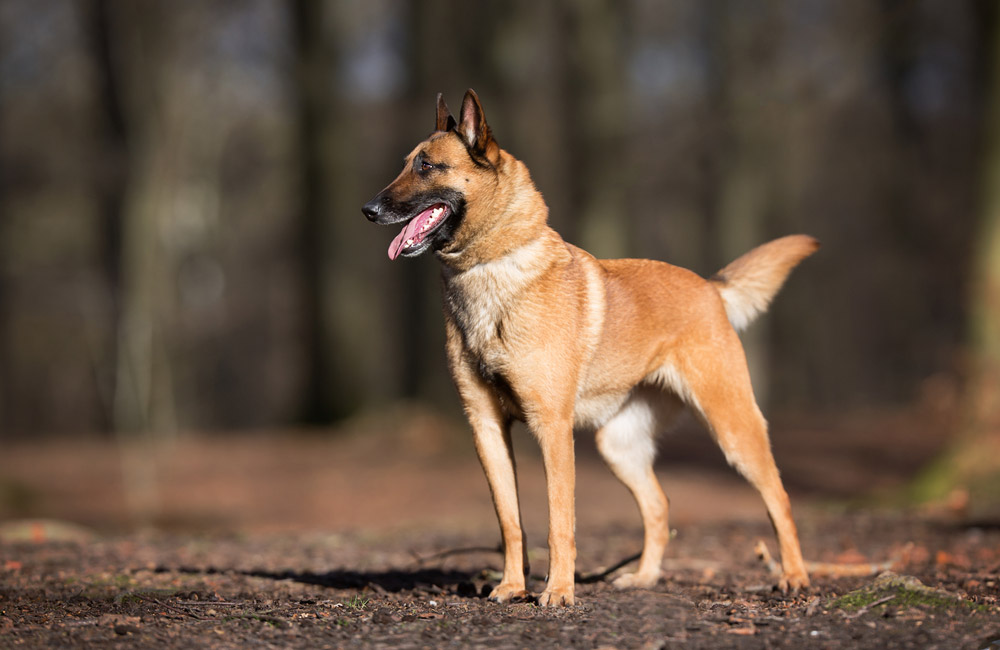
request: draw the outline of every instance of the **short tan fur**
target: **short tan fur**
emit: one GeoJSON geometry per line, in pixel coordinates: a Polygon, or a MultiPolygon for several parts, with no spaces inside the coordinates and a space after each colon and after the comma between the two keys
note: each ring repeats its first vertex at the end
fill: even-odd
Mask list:
{"type": "Polygon", "coordinates": [[[649,587],[658,581],[669,534],[667,500],[653,471],[655,438],[686,405],[700,418],[734,467],[760,492],[777,535],[783,568],[779,588],[796,590],[809,584],[788,499],[772,457],[766,423],[755,401],[743,349],[736,332],[764,311],[792,268],[819,247],[813,238],[797,234],[766,243],[729,264],[710,280],[663,262],[635,259],[600,260],[566,242],[547,225],[548,210],[525,165],[498,146],[487,124],[478,97],[470,89],[464,99],[460,119],[456,121],[438,96],[436,131],[409,154],[403,172],[362,209],[372,222],[408,224],[390,249],[390,257],[433,249],[443,266],[444,309],[449,365],[475,437],[476,448],[491,490],[503,538],[505,558],[503,578],[490,597],[501,602],[526,597],[527,565],[510,431],[514,419],[524,421],[540,445],[547,478],[550,565],[547,584],[537,601],[542,605],[574,604],[575,514],[574,430],[594,429],[599,452],[636,499],[646,532],[638,569],[615,580],[617,587],[649,587]]]}

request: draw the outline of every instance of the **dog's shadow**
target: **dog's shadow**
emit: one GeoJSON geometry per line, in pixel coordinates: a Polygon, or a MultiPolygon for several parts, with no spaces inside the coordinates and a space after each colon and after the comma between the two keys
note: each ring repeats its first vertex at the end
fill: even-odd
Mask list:
{"type": "Polygon", "coordinates": [[[212,567],[158,566],[153,571],[157,573],[181,573],[191,575],[234,575],[278,581],[289,581],[339,590],[362,590],[367,588],[381,593],[419,590],[437,592],[450,592],[471,597],[477,594],[473,580],[478,573],[456,570],[447,570],[438,568],[390,569],[382,571],[361,571],[346,569],[336,569],[326,572],[321,572],[286,570],[278,571],[258,569],[237,569],[212,567]]]}
{"type": "MultiPolygon", "coordinates": [[[[360,571],[348,569],[336,569],[326,572],[299,571],[289,570],[278,571],[257,569],[231,569],[158,566],[154,571],[158,573],[179,573],[203,575],[218,575],[231,574],[277,581],[285,580],[332,589],[361,591],[367,589],[382,593],[396,593],[406,591],[428,591],[434,593],[449,593],[462,597],[487,597],[492,587],[489,580],[478,590],[474,581],[480,581],[484,571],[469,571],[423,566],[407,569],[389,569],[381,571],[360,571]]],[[[576,573],[575,580],[576,584],[589,584],[605,581],[609,575],[618,569],[638,559],[637,553],[600,572],[589,574],[576,573]]],[[[437,555],[446,555],[455,553],[451,551],[437,555]]],[[[544,579],[540,575],[534,579],[544,579]]]]}
{"type": "Polygon", "coordinates": [[[345,569],[337,569],[327,572],[319,573],[306,571],[279,571],[247,570],[237,572],[242,575],[279,581],[286,580],[333,589],[354,590],[372,589],[378,592],[389,592],[393,593],[412,590],[450,592],[466,596],[473,596],[478,593],[473,583],[473,579],[477,574],[468,571],[450,570],[435,568],[420,568],[411,570],[399,569],[390,569],[382,571],[360,571],[345,569]]]}

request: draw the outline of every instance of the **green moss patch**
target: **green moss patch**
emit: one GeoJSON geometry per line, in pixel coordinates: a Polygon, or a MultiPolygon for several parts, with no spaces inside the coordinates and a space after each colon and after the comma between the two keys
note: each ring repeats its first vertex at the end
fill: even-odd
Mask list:
{"type": "Polygon", "coordinates": [[[863,613],[885,607],[906,608],[921,608],[933,610],[949,610],[957,608],[966,611],[987,611],[985,606],[976,604],[954,594],[926,586],[917,579],[910,576],[901,576],[892,572],[885,572],[877,577],[871,584],[834,599],[828,603],[828,608],[842,610],[846,612],[863,613]]]}

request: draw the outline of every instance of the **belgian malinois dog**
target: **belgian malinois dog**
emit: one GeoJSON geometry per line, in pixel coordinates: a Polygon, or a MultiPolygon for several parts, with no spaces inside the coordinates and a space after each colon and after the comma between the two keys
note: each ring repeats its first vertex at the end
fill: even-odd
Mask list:
{"type": "Polygon", "coordinates": [[[513,419],[524,421],[541,447],[546,476],[549,517],[549,574],[539,605],[574,604],[575,524],[574,428],[595,431],[599,452],[637,501],[644,527],[644,545],[637,571],[616,578],[616,587],[650,587],[657,582],[668,537],[668,502],[653,471],[654,437],[686,405],[703,421],[727,459],[761,494],[779,542],[782,563],[781,590],[796,589],[809,585],[790,505],[772,457],[766,423],[753,396],[746,360],[737,332],[765,310],[793,267],[819,247],[815,239],[797,234],[768,242],[732,262],[708,280],[668,263],[636,259],[601,260],[566,242],[547,225],[548,208],[523,163],[499,147],[488,126],[478,96],[470,89],[465,95],[458,123],[438,94],[435,131],[410,152],[400,175],[361,209],[368,219],[378,224],[404,224],[387,249],[390,260],[433,250],[443,265],[444,310],[449,366],[474,433],[476,449],[489,483],[502,534],[505,562],[502,580],[489,597],[500,602],[529,597],[525,579],[528,570],[510,434],[513,419]]]}

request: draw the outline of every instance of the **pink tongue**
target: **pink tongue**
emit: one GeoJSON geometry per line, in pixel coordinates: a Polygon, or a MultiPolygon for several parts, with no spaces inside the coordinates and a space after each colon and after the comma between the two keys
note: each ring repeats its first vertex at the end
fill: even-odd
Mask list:
{"type": "Polygon", "coordinates": [[[424,238],[420,230],[429,218],[435,206],[433,206],[412,219],[393,240],[389,246],[388,253],[390,260],[395,260],[407,246],[407,241],[412,239],[412,245],[422,242],[424,238]]]}

